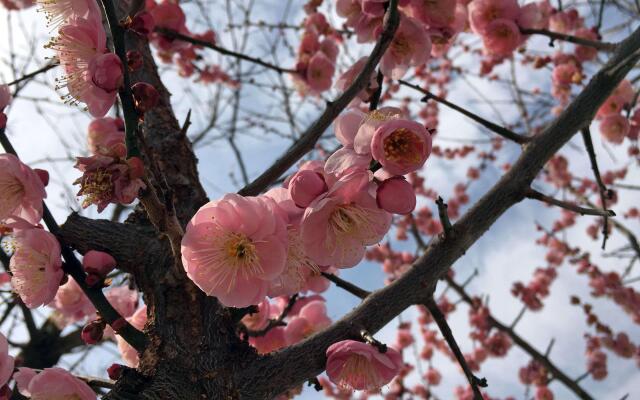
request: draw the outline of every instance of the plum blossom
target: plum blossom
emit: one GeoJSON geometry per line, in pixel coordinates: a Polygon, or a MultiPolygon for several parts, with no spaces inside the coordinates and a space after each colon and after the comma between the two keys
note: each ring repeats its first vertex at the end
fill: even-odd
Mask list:
{"type": "Polygon", "coordinates": [[[95,313],[95,308],[74,279],[69,279],[65,284],[59,287],[53,302],[51,305],[59,312],[62,317],[62,325],[67,325],[67,324],[82,320],[86,317],[95,313]]]}
{"type": "Polygon", "coordinates": [[[53,300],[55,296],[63,276],[60,246],[57,239],[50,233],[41,229],[35,228],[20,230],[15,233],[11,242],[14,252],[9,264],[12,275],[11,283],[13,288],[29,308],[33,308],[47,304],[53,300]]]}
{"type": "Polygon", "coordinates": [[[113,203],[129,204],[137,198],[139,190],[147,187],[142,180],[144,173],[144,166],[139,158],[133,157],[127,160],[117,159],[109,156],[96,155],[89,157],[78,157],[75,167],[84,174],[73,183],[81,185],[77,195],[85,197],[81,206],[85,208],[94,203],[98,208],[98,212],[102,212],[108,204],[113,203]]]}
{"type": "Polygon", "coordinates": [[[220,200],[210,202],[199,209],[189,223],[182,241],[182,261],[189,278],[208,295],[217,297],[225,306],[244,307],[259,303],[267,293],[271,280],[277,278],[284,270],[287,254],[287,243],[286,222],[273,199],[266,197],[244,197],[234,194],[227,194],[220,200]]]}
{"type": "Polygon", "coordinates": [[[424,64],[428,60],[431,50],[431,40],[424,27],[413,18],[401,14],[400,24],[389,47],[382,57],[380,64],[380,71],[386,76],[392,79],[401,79],[410,67],[424,64]]]}
{"type": "Polygon", "coordinates": [[[46,194],[43,183],[38,174],[13,155],[9,154],[0,154],[0,221],[4,220],[10,217],[17,217],[25,220],[34,225],[38,223],[42,217],[43,209],[43,199],[46,198],[46,194]]]}
{"type": "Polygon", "coordinates": [[[416,196],[412,185],[402,176],[396,176],[385,180],[377,186],[376,199],[378,206],[388,212],[398,214],[409,214],[415,209],[416,203],[416,196]]]}
{"type": "Polygon", "coordinates": [[[241,321],[247,329],[254,330],[259,330],[264,328],[268,325],[270,316],[271,306],[269,301],[266,298],[258,304],[258,311],[247,315],[243,317],[241,321]]]}
{"type": "Polygon", "coordinates": [[[88,131],[88,147],[90,152],[95,155],[101,155],[119,158],[123,158],[126,154],[125,140],[124,123],[121,118],[116,118],[107,117],[95,119],[89,124],[88,131]]]}
{"type": "Polygon", "coordinates": [[[522,42],[522,37],[519,28],[512,20],[504,19],[497,19],[490,22],[485,28],[482,35],[484,46],[488,53],[497,56],[509,56],[522,42]]]}
{"type": "Polygon", "coordinates": [[[386,352],[382,353],[376,348],[368,344],[351,340],[345,340],[333,344],[327,350],[326,373],[332,382],[344,388],[355,390],[376,390],[391,381],[400,371],[403,364],[401,354],[393,348],[388,348],[386,352]]]}
{"type": "MultiPolygon", "coordinates": [[[[338,89],[343,92],[349,87],[364,68],[368,60],[368,57],[362,57],[342,74],[339,77],[336,81],[335,86],[338,89]]],[[[357,105],[361,102],[367,102],[375,91],[377,90],[379,86],[376,79],[376,74],[372,71],[368,84],[362,91],[358,93],[357,97],[352,101],[351,105],[357,105]]]]}
{"type": "Polygon", "coordinates": [[[15,377],[19,392],[33,400],[69,399],[80,400],[93,400],[97,399],[95,392],[84,382],[74,376],[65,370],[60,368],[55,367],[45,369],[39,373],[29,368],[19,368],[15,377]]]}
{"type": "Polygon", "coordinates": [[[299,313],[291,318],[285,328],[285,339],[289,345],[297,343],[330,325],[331,321],[327,314],[325,302],[320,300],[310,302],[300,309],[299,313]]]}
{"type": "Polygon", "coordinates": [[[40,6],[40,10],[44,12],[49,26],[56,27],[68,22],[73,19],[78,18],[99,21],[101,20],[101,13],[97,2],[90,0],[36,0],[36,3],[40,6]]]}
{"type": "Polygon", "coordinates": [[[8,343],[6,337],[0,332],[0,387],[4,386],[8,382],[11,377],[13,373],[14,365],[14,358],[8,354],[8,343]]]}
{"type": "Polygon", "coordinates": [[[469,20],[471,28],[475,33],[482,35],[493,21],[500,19],[514,21],[519,17],[519,8],[517,0],[474,0],[469,3],[468,8],[469,20]]]}
{"type": "Polygon", "coordinates": [[[622,114],[610,114],[600,121],[600,132],[604,139],[609,142],[615,144],[621,144],[629,131],[630,125],[628,120],[622,114]]]}
{"type": "Polygon", "coordinates": [[[402,119],[396,119],[381,124],[376,130],[372,138],[371,145],[371,151],[373,158],[379,162],[388,173],[399,175],[404,175],[414,171],[423,166],[431,151],[431,136],[424,126],[416,122],[402,119]]]}
{"type": "Polygon", "coordinates": [[[378,243],[387,232],[391,222],[391,215],[385,211],[378,208],[372,192],[375,186],[371,181],[371,173],[367,171],[351,173],[340,179],[328,192],[311,203],[306,210],[301,223],[301,235],[305,252],[315,263],[322,266],[351,267],[355,265],[363,258],[366,246],[378,243]]]}
{"type": "Polygon", "coordinates": [[[96,118],[103,117],[114,104],[118,89],[122,83],[123,75],[122,63],[118,56],[107,51],[106,44],[106,36],[100,18],[75,18],[59,28],[58,35],[47,46],[55,51],[66,74],[64,77],[58,79],[58,88],[67,87],[68,93],[65,97],[67,102],[74,104],[81,102],[85,103],[91,115],[96,118]]]}

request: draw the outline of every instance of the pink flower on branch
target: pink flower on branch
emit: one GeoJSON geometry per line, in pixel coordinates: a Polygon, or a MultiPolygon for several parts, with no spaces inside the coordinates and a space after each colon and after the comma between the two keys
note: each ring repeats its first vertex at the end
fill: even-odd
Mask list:
{"type": "Polygon", "coordinates": [[[182,262],[189,278],[208,295],[217,297],[225,306],[244,307],[259,303],[266,295],[271,281],[279,276],[284,270],[287,254],[287,244],[286,221],[274,200],[267,197],[244,197],[234,194],[227,194],[220,200],[211,202],[200,208],[189,223],[182,241],[182,262]]]}
{"type": "Polygon", "coordinates": [[[12,375],[14,370],[14,366],[15,362],[13,357],[8,354],[8,343],[6,337],[0,332],[0,387],[4,386],[10,379],[12,375]]]}
{"type": "Polygon", "coordinates": [[[355,390],[376,390],[388,383],[399,373],[403,363],[401,354],[393,348],[387,348],[386,352],[382,353],[375,347],[365,343],[351,340],[344,340],[330,346],[326,352],[327,358],[326,371],[329,378],[332,382],[344,388],[355,390]]]}
{"type": "Polygon", "coordinates": [[[0,154],[0,221],[4,220],[10,217],[19,217],[34,225],[38,223],[42,217],[43,209],[43,200],[46,196],[44,185],[37,172],[33,170],[23,163],[16,157],[10,154],[0,154]]]}
{"type": "Polygon", "coordinates": [[[28,368],[19,368],[15,378],[20,393],[34,400],[61,399],[88,400],[93,400],[97,399],[95,392],[84,382],[63,369],[57,368],[47,368],[37,374],[35,370],[28,368]]]}
{"type": "Polygon", "coordinates": [[[57,239],[50,233],[41,229],[35,228],[20,230],[15,233],[11,245],[15,249],[9,265],[12,275],[11,284],[14,289],[29,308],[33,308],[50,303],[54,298],[64,274],[62,270],[61,249],[57,239]]]}

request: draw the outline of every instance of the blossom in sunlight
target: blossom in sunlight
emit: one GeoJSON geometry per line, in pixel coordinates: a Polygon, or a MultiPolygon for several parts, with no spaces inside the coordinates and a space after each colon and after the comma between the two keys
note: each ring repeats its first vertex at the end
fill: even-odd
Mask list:
{"type": "Polygon", "coordinates": [[[285,337],[287,344],[291,345],[299,342],[317,332],[325,328],[331,324],[331,320],[327,315],[327,309],[324,301],[318,300],[310,302],[300,309],[299,313],[292,317],[285,328],[285,337]]]}
{"type": "MultiPolygon", "coordinates": [[[[137,351],[127,342],[120,335],[116,335],[117,346],[122,358],[129,367],[136,368],[139,363],[139,356],[137,351]]],[[[147,321],[147,307],[143,306],[136,311],[127,321],[135,328],[142,331],[147,321]]]]}
{"type": "Polygon", "coordinates": [[[607,141],[614,144],[621,144],[629,131],[630,125],[629,120],[620,114],[609,114],[600,121],[600,132],[603,138],[607,141]]]}
{"type": "Polygon", "coordinates": [[[63,319],[63,325],[82,320],[86,317],[95,313],[95,308],[74,279],[69,279],[65,284],[59,287],[53,302],[51,305],[60,313],[63,319]]]}
{"type": "Polygon", "coordinates": [[[14,251],[9,264],[12,275],[11,283],[13,288],[28,307],[33,308],[50,303],[55,296],[63,276],[60,245],[54,235],[41,229],[35,228],[16,231],[10,245],[14,251]]]}
{"type": "Polygon", "coordinates": [[[69,104],[85,103],[90,114],[95,118],[103,117],[114,104],[118,89],[122,85],[123,75],[123,68],[121,60],[114,53],[109,53],[106,47],[106,38],[104,28],[100,20],[80,18],[74,18],[66,24],[60,27],[58,34],[46,47],[54,49],[66,75],[58,79],[57,89],[66,88],[69,93],[63,97],[69,104]]]}
{"type": "Polygon", "coordinates": [[[13,357],[8,354],[8,343],[6,337],[0,332],[0,387],[4,386],[9,380],[12,376],[15,362],[13,357]]]}
{"type": "Polygon", "coordinates": [[[424,26],[413,18],[401,15],[400,24],[389,47],[382,57],[380,64],[380,71],[386,76],[393,79],[401,79],[410,67],[424,64],[429,58],[431,51],[431,40],[424,26]]]}
{"type": "Polygon", "coordinates": [[[417,170],[423,166],[431,152],[432,143],[431,136],[424,126],[417,122],[401,119],[395,119],[384,123],[377,128],[373,136],[371,143],[371,151],[373,158],[379,162],[388,173],[395,175],[404,175],[417,170]]]}
{"type": "Polygon", "coordinates": [[[227,194],[222,199],[208,203],[199,209],[189,223],[182,241],[182,261],[190,279],[208,295],[217,297],[220,302],[227,306],[244,307],[259,303],[266,295],[271,281],[279,276],[284,269],[287,255],[287,243],[286,222],[273,199],[266,197],[243,197],[236,194],[227,194]]]}
{"type": "Polygon", "coordinates": [[[4,220],[12,216],[21,218],[34,225],[38,223],[42,217],[43,209],[43,200],[46,196],[44,185],[38,173],[23,163],[16,156],[9,154],[0,154],[0,221],[4,220]]]}
{"type": "Polygon", "coordinates": [[[19,368],[15,375],[18,389],[22,395],[27,396],[33,400],[71,399],[76,400],[93,400],[97,399],[95,392],[83,381],[77,378],[64,369],[55,367],[45,369],[39,373],[32,369],[28,368],[19,368]]]}
{"type": "Polygon", "coordinates": [[[45,13],[47,24],[53,27],[57,27],[75,18],[81,18],[94,20],[100,22],[102,17],[97,1],[92,0],[36,0],[36,3],[40,6],[39,10],[45,13]]]}
{"type": "Polygon", "coordinates": [[[85,196],[82,205],[84,209],[94,203],[98,208],[98,212],[102,212],[109,203],[131,204],[137,197],[140,189],[147,187],[141,179],[144,175],[144,168],[140,159],[135,157],[125,160],[99,155],[90,157],[78,157],[75,167],[84,174],[73,183],[81,186],[77,196],[85,196]]]}
{"type": "Polygon", "coordinates": [[[301,223],[301,235],[305,253],[317,264],[321,266],[353,267],[363,258],[366,246],[378,243],[387,232],[391,222],[391,215],[377,206],[374,194],[374,186],[370,172],[363,171],[350,174],[342,178],[330,188],[328,192],[311,203],[306,210],[301,223]]]}
{"type": "Polygon", "coordinates": [[[326,351],[327,359],[326,372],[330,380],[341,387],[353,390],[376,390],[388,383],[399,373],[403,363],[401,354],[395,349],[388,347],[386,352],[382,353],[375,347],[368,344],[352,340],[345,340],[333,344],[326,351]]]}

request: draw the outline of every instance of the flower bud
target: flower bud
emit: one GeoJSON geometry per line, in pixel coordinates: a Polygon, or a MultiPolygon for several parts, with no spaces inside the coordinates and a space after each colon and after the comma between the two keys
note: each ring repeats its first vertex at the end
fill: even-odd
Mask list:
{"type": "Polygon", "coordinates": [[[89,71],[94,84],[107,92],[114,92],[119,89],[123,82],[123,74],[122,63],[119,57],[113,53],[107,53],[97,57],[89,66],[89,71]]]}
{"type": "Polygon", "coordinates": [[[117,380],[121,377],[122,373],[126,367],[121,364],[113,363],[107,370],[108,375],[109,379],[116,381],[117,380]]]}
{"type": "Polygon", "coordinates": [[[133,50],[129,50],[126,54],[127,60],[127,64],[129,71],[135,71],[139,69],[143,66],[144,63],[143,58],[140,52],[133,50]]]}
{"type": "Polygon", "coordinates": [[[92,250],[85,254],[82,263],[85,270],[88,274],[98,275],[103,278],[116,267],[116,262],[114,258],[110,255],[106,253],[98,251],[92,250]]]}
{"type": "Polygon", "coordinates": [[[144,113],[154,108],[158,104],[159,100],[159,94],[155,88],[151,85],[143,82],[139,82],[134,84],[131,89],[133,94],[135,105],[137,109],[140,113],[144,113]]]}
{"type": "Polygon", "coordinates": [[[306,208],[312,201],[323,193],[328,189],[326,184],[322,175],[311,170],[301,170],[296,173],[289,182],[289,190],[291,197],[296,205],[302,208],[306,208]]]}
{"type": "Polygon", "coordinates": [[[48,171],[41,169],[35,168],[34,171],[36,173],[43,184],[45,186],[47,186],[49,182],[49,175],[48,171]]]}
{"type": "Polygon", "coordinates": [[[102,339],[104,332],[105,324],[103,320],[99,319],[87,323],[88,324],[84,326],[81,332],[81,339],[87,344],[92,345],[98,343],[102,339]]]}
{"type": "Polygon", "coordinates": [[[111,324],[111,328],[116,332],[118,332],[126,326],[126,320],[123,318],[121,317],[112,322],[111,324]]]}
{"type": "Polygon", "coordinates": [[[9,104],[10,104],[12,98],[11,93],[8,86],[6,85],[0,85],[0,112],[4,110],[5,107],[9,104]]]}
{"type": "Polygon", "coordinates": [[[141,11],[134,16],[129,28],[133,31],[141,35],[146,36],[153,32],[155,26],[155,22],[153,16],[149,12],[145,11],[141,11]]]}
{"type": "Polygon", "coordinates": [[[397,176],[386,180],[379,185],[377,189],[377,197],[376,197],[378,206],[388,212],[398,214],[409,214],[415,209],[416,203],[416,196],[412,186],[403,176],[397,176]]]}
{"type": "Polygon", "coordinates": [[[5,113],[0,111],[0,129],[4,129],[6,126],[7,121],[7,117],[5,113]]]}

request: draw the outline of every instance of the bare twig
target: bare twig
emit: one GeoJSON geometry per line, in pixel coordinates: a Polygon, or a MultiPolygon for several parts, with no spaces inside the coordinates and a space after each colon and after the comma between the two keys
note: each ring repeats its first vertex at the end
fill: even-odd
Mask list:
{"type": "Polygon", "coordinates": [[[556,40],[560,40],[584,46],[592,47],[601,51],[605,51],[610,52],[615,50],[618,44],[615,44],[606,42],[594,41],[566,34],[551,31],[544,29],[525,29],[521,28],[520,31],[524,34],[536,34],[546,36],[550,38],[550,46],[553,47],[553,42],[556,40]]]}
{"type": "MultiPolygon", "coordinates": [[[[605,210],[607,205],[606,200],[611,197],[611,193],[608,191],[601,178],[594,148],[589,127],[587,127],[582,130],[582,136],[590,161],[591,166],[598,186],[602,206],[605,210]]],[[[605,215],[603,219],[603,238],[602,249],[605,249],[607,238],[608,240],[608,215],[605,215]]]]}
{"type": "Polygon", "coordinates": [[[347,291],[357,297],[363,300],[371,293],[351,283],[340,278],[334,274],[323,272],[321,272],[322,276],[334,283],[338,287],[347,291]]]}
{"type": "Polygon", "coordinates": [[[604,210],[588,208],[581,207],[574,204],[562,201],[543,194],[533,189],[529,188],[526,192],[526,198],[538,200],[548,204],[553,205],[578,213],[582,215],[590,215],[599,216],[612,217],[616,215],[612,210],[604,210]]]}

